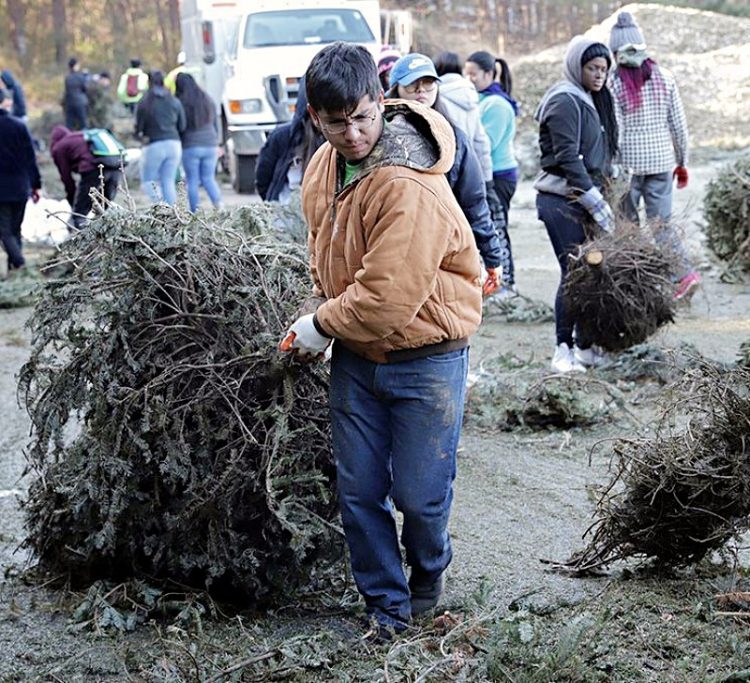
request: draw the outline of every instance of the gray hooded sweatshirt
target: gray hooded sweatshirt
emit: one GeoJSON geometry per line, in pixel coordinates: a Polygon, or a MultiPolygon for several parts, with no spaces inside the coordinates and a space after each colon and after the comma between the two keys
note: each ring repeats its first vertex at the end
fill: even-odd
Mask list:
{"type": "Polygon", "coordinates": [[[591,95],[582,85],[582,70],[581,59],[588,46],[598,42],[578,35],[570,43],[564,60],[563,79],[552,86],[544,95],[535,113],[535,118],[540,124],[539,139],[542,169],[566,179],[570,187],[585,193],[594,185],[601,187],[605,178],[611,174],[611,160],[607,149],[604,131],[591,95]]]}
{"type": "Polygon", "coordinates": [[[493,179],[490,141],[480,121],[479,100],[478,93],[470,81],[458,74],[448,73],[441,76],[441,83],[439,87],[440,99],[447,110],[453,124],[464,132],[469,140],[480,163],[485,182],[493,179]]]}

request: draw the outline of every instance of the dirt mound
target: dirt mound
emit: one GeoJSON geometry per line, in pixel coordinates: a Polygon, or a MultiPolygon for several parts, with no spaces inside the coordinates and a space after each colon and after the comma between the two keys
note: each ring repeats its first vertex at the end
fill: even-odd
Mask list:
{"type": "MultiPolygon", "coordinates": [[[[739,149],[750,145],[750,82],[746,76],[750,71],[750,19],[736,17],[705,11],[643,3],[634,3],[621,8],[630,12],[639,24],[653,58],[674,73],[680,89],[688,120],[692,151],[715,148],[739,149]]],[[[566,44],[554,46],[535,55],[522,58],[512,65],[515,80],[514,91],[520,98],[523,113],[519,126],[519,154],[523,158],[528,155],[528,146],[535,144],[536,124],[533,120],[533,113],[545,90],[560,77],[566,44]]],[[[585,35],[608,44],[610,30],[619,11],[588,31],[585,35]]]]}

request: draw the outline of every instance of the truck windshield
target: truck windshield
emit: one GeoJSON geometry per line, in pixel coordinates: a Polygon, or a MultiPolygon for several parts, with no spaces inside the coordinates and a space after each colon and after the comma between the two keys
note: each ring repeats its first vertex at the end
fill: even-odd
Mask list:
{"type": "Polygon", "coordinates": [[[339,9],[318,9],[300,10],[291,10],[262,12],[249,15],[245,28],[243,42],[243,48],[297,45],[329,43],[337,41],[360,43],[374,42],[375,38],[361,13],[355,10],[339,9]]]}

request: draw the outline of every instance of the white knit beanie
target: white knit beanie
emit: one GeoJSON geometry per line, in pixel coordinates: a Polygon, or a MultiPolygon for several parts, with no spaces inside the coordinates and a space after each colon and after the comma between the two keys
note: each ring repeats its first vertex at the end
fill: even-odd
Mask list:
{"type": "Polygon", "coordinates": [[[622,47],[629,44],[638,45],[645,45],[645,41],[640,29],[633,17],[629,12],[623,11],[618,15],[617,20],[611,31],[610,36],[609,46],[612,52],[616,52],[622,47]]]}

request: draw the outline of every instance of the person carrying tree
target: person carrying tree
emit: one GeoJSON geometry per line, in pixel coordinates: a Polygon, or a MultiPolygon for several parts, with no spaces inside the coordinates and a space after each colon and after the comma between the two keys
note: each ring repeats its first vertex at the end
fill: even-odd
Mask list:
{"type": "Polygon", "coordinates": [[[481,319],[480,261],[471,229],[444,176],[452,167],[456,139],[447,121],[438,112],[413,102],[385,103],[375,62],[365,47],[336,41],[315,55],[305,75],[309,114],[327,141],[315,154],[304,177],[302,205],[309,232],[310,267],[316,298],[308,303],[315,311],[301,315],[291,326],[280,347],[305,360],[320,358],[332,343],[330,391],[331,427],[343,527],[350,551],[353,574],[376,633],[381,636],[404,630],[412,618],[437,606],[452,553],[448,527],[468,366],[468,344],[481,319]],[[403,512],[402,542],[410,576],[404,573],[394,510],[403,512]]]}

